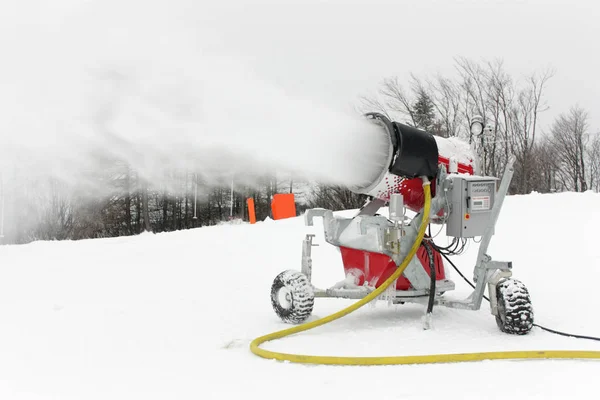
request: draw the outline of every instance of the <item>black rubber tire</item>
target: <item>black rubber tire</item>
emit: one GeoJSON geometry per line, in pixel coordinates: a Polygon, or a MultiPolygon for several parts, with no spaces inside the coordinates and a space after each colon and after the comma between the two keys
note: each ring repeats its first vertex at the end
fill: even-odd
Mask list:
{"type": "Polygon", "coordinates": [[[271,289],[271,301],[274,311],[284,322],[294,324],[299,324],[305,321],[312,313],[314,302],[314,294],[313,289],[306,275],[300,272],[292,270],[288,270],[279,274],[274,280],[271,289]],[[282,303],[281,298],[282,295],[286,297],[286,301],[282,303]]]}
{"type": "Polygon", "coordinates": [[[529,293],[527,289],[523,283],[514,279],[504,279],[497,284],[496,289],[498,314],[496,320],[498,326],[502,332],[519,335],[524,335],[530,332],[533,327],[534,319],[534,315],[529,293]]]}

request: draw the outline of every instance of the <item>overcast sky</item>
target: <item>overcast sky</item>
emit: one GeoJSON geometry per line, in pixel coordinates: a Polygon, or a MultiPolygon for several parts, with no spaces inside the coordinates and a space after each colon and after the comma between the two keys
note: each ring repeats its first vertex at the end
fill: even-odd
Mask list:
{"type": "MultiPolygon", "coordinates": [[[[60,176],[81,169],[97,151],[127,160],[150,177],[167,157],[177,167],[196,160],[198,154],[220,154],[202,168],[223,168],[225,153],[237,151],[236,160],[251,154],[287,170],[324,175],[326,164],[334,165],[330,148],[335,147],[340,165],[330,171],[345,171],[345,175],[324,177],[341,182],[357,173],[347,170],[348,159],[356,161],[371,136],[350,111],[361,95],[373,93],[384,78],[395,76],[407,83],[410,74],[453,74],[456,56],[482,61],[500,58],[515,79],[552,66],[557,72],[547,86],[546,99],[551,108],[540,117],[541,129],[547,129],[555,116],[577,104],[590,111],[591,131],[600,131],[600,57],[598,49],[600,7],[597,1],[484,1],[270,0],[23,0],[3,4],[0,20],[0,109],[0,168],[33,163],[32,171],[57,170],[60,176]],[[294,156],[289,151],[289,143],[294,143],[294,156]]],[[[254,159],[243,162],[240,170],[256,163],[254,159]]],[[[369,154],[379,154],[375,145],[369,154]]]]}
{"type": "Polygon", "coordinates": [[[598,41],[600,37],[600,2],[585,0],[563,1],[544,0],[512,1],[474,1],[397,0],[393,1],[289,0],[256,1],[226,0],[207,4],[201,20],[209,29],[205,38],[222,51],[239,57],[254,67],[260,75],[293,91],[317,95],[341,104],[352,103],[358,95],[374,90],[383,78],[393,76],[408,79],[408,73],[453,73],[453,57],[464,56],[479,60],[503,59],[507,70],[517,78],[551,65],[557,73],[549,83],[546,95],[551,109],[546,112],[542,121],[546,126],[555,115],[577,103],[590,111],[592,130],[600,130],[600,56],[598,41]]]}

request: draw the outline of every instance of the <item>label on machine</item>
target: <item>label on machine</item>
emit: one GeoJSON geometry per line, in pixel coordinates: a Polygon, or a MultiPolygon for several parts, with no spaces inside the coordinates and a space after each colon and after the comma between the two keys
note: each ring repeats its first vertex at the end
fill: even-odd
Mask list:
{"type": "Polygon", "coordinates": [[[490,196],[477,196],[472,198],[471,203],[471,210],[474,211],[480,211],[489,210],[490,208],[490,196]]]}

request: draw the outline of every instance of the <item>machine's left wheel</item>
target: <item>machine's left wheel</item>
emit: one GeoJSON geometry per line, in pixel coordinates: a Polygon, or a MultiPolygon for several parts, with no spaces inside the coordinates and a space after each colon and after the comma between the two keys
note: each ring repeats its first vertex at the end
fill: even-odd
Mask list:
{"type": "Polygon", "coordinates": [[[271,303],[276,314],[286,323],[298,324],[303,322],[311,315],[314,304],[314,294],[313,289],[306,275],[300,272],[292,270],[288,270],[279,274],[274,280],[271,289],[271,303]]]}

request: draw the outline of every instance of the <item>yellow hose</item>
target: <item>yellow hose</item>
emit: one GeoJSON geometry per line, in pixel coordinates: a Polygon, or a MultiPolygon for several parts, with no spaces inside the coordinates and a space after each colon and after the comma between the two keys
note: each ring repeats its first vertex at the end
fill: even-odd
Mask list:
{"type": "Polygon", "coordinates": [[[250,345],[251,352],[263,358],[298,363],[332,365],[386,365],[445,363],[501,359],[600,359],[600,351],[562,351],[558,350],[542,351],[525,351],[491,352],[448,354],[405,356],[361,357],[331,356],[320,356],[283,353],[266,350],[259,347],[261,344],[315,328],[343,317],[367,304],[379,296],[402,274],[417,251],[423,239],[429,219],[431,200],[430,185],[427,181],[424,185],[425,201],[422,221],[416,239],[408,254],[392,275],[380,286],[368,295],[350,306],[323,318],[262,336],[253,340],[250,345]]]}

